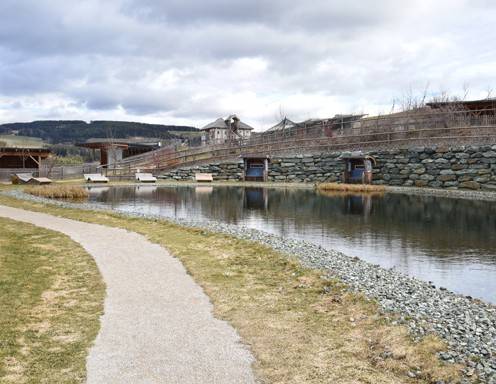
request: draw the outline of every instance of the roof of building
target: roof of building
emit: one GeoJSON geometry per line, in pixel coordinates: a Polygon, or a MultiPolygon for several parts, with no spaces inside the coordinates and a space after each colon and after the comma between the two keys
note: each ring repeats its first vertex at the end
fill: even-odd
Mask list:
{"type": "Polygon", "coordinates": [[[0,152],[6,154],[23,156],[29,154],[36,154],[42,156],[51,154],[51,150],[47,148],[43,148],[11,147],[2,147],[4,146],[0,147],[0,152]]]}
{"type": "Polygon", "coordinates": [[[280,122],[268,129],[264,132],[270,132],[279,131],[281,130],[293,128],[297,126],[297,123],[294,122],[286,117],[284,117],[280,122]]]}
{"type": "Polygon", "coordinates": [[[99,148],[112,146],[125,147],[123,148],[134,147],[134,148],[141,147],[149,147],[156,148],[160,147],[160,142],[154,141],[147,141],[150,139],[134,139],[130,138],[122,139],[117,138],[113,139],[109,138],[91,138],[82,143],[76,143],[76,147],[77,146],[88,148],[99,148]]]}
{"type": "MultiPolygon", "coordinates": [[[[229,128],[227,123],[226,122],[223,118],[219,118],[214,121],[208,124],[201,128],[201,130],[206,130],[216,128],[223,129],[227,129],[229,128]]],[[[238,129],[250,130],[253,130],[254,128],[245,123],[241,121],[239,121],[238,129]]]]}
{"type": "Polygon", "coordinates": [[[335,123],[348,122],[358,120],[366,115],[361,114],[357,115],[351,114],[346,115],[338,114],[333,117],[329,118],[313,118],[297,123],[294,122],[286,117],[285,117],[278,123],[272,127],[266,130],[265,132],[273,132],[282,130],[289,129],[300,126],[310,126],[322,123],[335,123]]]}
{"type": "Polygon", "coordinates": [[[496,108],[496,98],[485,98],[487,99],[473,100],[458,100],[452,101],[430,102],[425,104],[428,106],[435,109],[439,108],[448,107],[454,106],[462,108],[474,110],[483,109],[492,109],[496,108]]]}

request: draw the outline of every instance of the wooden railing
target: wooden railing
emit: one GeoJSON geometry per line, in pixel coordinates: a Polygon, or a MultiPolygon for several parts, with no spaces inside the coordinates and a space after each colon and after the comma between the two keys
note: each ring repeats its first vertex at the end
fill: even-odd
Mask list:
{"type": "Polygon", "coordinates": [[[347,128],[345,134],[339,134],[322,126],[300,126],[292,130],[263,134],[245,141],[220,145],[212,145],[175,151],[170,148],[161,149],[125,159],[106,171],[111,174],[131,173],[138,169],[155,171],[216,161],[231,159],[245,155],[256,154],[271,156],[286,153],[296,154],[315,151],[360,150],[365,149],[369,150],[440,144],[447,145],[496,144],[496,115],[470,116],[450,112],[449,114],[421,115],[415,117],[403,116],[388,120],[384,117],[363,120],[354,127],[347,128]]]}

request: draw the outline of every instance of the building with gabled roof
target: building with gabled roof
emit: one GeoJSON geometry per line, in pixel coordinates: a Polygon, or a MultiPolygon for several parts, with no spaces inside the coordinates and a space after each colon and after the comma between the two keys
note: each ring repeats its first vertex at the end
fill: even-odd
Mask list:
{"type": "Polygon", "coordinates": [[[232,115],[225,119],[219,118],[199,129],[205,134],[201,137],[206,143],[213,144],[222,144],[234,140],[236,141],[249,139],[254,128],[247,124],[239,120],[239,119],[236,115],[232,115]]]}

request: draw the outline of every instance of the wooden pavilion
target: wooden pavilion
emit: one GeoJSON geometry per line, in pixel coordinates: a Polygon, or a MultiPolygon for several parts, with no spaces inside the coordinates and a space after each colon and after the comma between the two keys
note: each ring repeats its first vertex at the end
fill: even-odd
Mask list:
{"type": "Polygon", "coordinates": [[[0,147],[0,169],[39,169],[42,161],[46,159],[50,155],[51,151],[46,148],[33,148],[11,147],[0,147]]]}
{"type": "Polygon", "coordinates": [[[125,139],[114,139],[96,138],[94,139],[89,139],[85,142],[76,144],[78,146],[94,150],[100,150],[100,162],[103,168],[113,164],[114,164],[128,157],[145,153],[160,148],[160,142],[141,142],[125,139]]]}

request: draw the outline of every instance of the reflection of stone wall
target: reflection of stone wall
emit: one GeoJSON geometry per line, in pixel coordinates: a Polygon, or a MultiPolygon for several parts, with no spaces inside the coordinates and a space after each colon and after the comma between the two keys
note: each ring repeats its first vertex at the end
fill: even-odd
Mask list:
{"type": "MultiPolygon", "coordinates": [[[[492,190],[496,191],[496,146],[471,146],[467,147],[425,147],[400,150],[373,151],[368,153],[376,158],[377,164],[374,169],[374,183],[379,184],[391,185],[442,188],[459,188],[492,190]]],[[[335,152],[315,155],[300,155],[275,157],[270,160],[268,177],[269,181],[288,182],[304,182],[341,181],[344,164],[339,158],[341,153],[335,152]]],[[[179,180],[193,179],[195,173],[199,172],[212,173],[215,180],[241,180],[243,172],[243,163],[239,161],[234,161],[179,169],[164,174],[164,178],[179,180]]]]}

